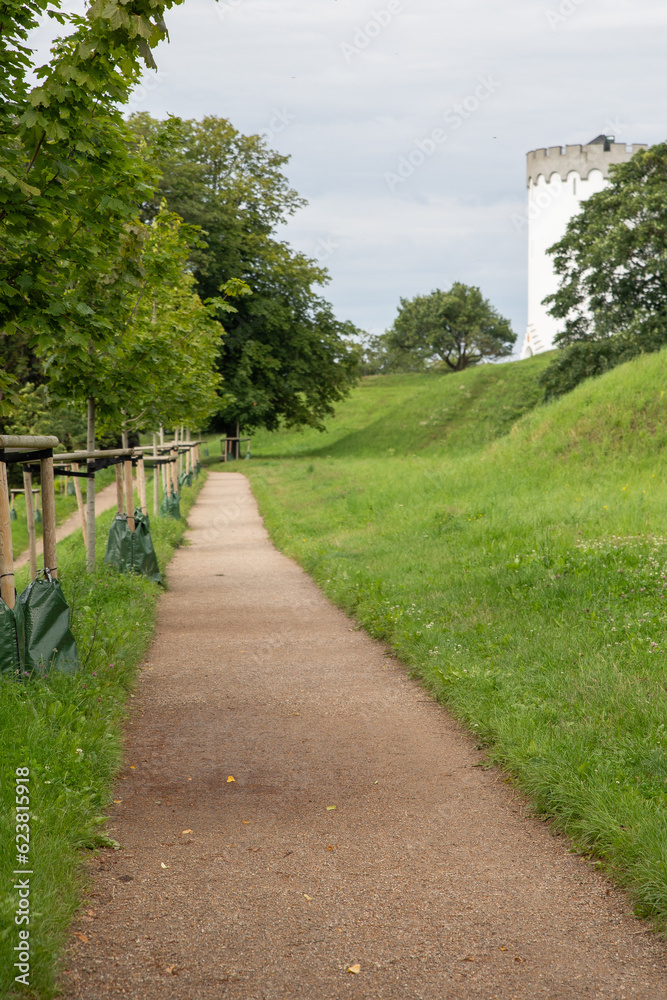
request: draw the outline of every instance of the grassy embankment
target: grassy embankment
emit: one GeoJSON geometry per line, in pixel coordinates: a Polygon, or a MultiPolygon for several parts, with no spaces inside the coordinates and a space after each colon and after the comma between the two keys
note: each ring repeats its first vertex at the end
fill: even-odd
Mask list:
{"type": "MultiPolygon", "coordinates": [[[[72,611],[72,628],[78,643],[80,669],[75,677],[53,674],[48,680],[22,683],[0,681],[0,943],[0,997],[52,997],[69,924],[84,894],[85,878],[80,865],[91,847],[112,845],[101,832],[121,754],[121,736],[127,698],[134,686],[137,668],[152,637],[159,587],[140,577],[121,575],[101,563],[114,510],[98,517],[97,547],[98,573],[87,577],[80,530],[58,545],[60,579],[72,611]],[[31,989],[18,986],[13,992],[13,949],[18,940],[14,918],[18,897],[12,886],[16,867],[14,789],[16,768],[30,767],[30,797],[31,925],[31,989]]],[[[154,518],[150,526],[161,570],[166,567],[185,530],[185,522],[154,518]]],[[[203,476],[196,485],[181,492],[181,512],[186,515],[203,481],[203,476]]],[[[26,568],[17,574],[18,591],[27,585],[28,577],[26,568]]]]}
{"type": "Polygon", "coordinates": [[[663,454],[667,440],[666,353],[640,358],[582,386],[553,405],[537,406],[536,377],[544,358],[436,378],[417,377],[368,379],[341,408],[325,436],[312,432],[255,436],[252,462],[244,462],[274,541],[312,574],[326,593],[375,636],[387,641],[426,686],[475,732],[490,761],[505,766],[541,813],[572,838],[577,848],[597,858],[637,901],[637,911],[667,926],[667,473],[663,454]],[[507,432],[522,408],[529,411],[507,432]]]}

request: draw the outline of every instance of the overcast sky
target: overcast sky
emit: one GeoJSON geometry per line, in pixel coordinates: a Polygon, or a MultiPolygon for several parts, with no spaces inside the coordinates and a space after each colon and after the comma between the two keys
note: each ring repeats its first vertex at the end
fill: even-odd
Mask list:
{"type": "Polygon", "coordinates": [[[455,280],[476,285],[512,323],[521,343],[526,323],[526,233],[516,220],[526,208],[525,153],[541,146],[588,142],[603,131],[622,141],[655,143],[665,138],[667,6],[662,0],[357,0],[187,0],[167,16],[170,40],[157,49],[158,73],[147,73],[131,109],[185,117],[224,116],[245,133],[265,133],[272,147],[291,157],[286,171],[292,184],[309,202],[282,234],[292,245],[325,263],[332,277],[326,291],[339,316],[373,332],[382,332],[394,319],[399,298],[448,287],[455,280]]]}

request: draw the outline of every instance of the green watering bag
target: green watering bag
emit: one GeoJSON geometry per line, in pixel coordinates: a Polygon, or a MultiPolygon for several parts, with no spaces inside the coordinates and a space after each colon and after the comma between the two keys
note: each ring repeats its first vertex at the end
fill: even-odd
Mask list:
{"type": "Polygon", "coordinates": [[[164,495],[160,505],[160,516],[167,517],[171,517],[175,519],[180,519],[181,515],[179,498],[174,492],[172,487],[171,493],[164,495]]]}
{"type": "Polygon", "coordinates": [[[67,673],[73,673],[78,667],[77,647],[69,626],[70,611],[58,580],[51,580],[47,570],[46,576],[37,578],[19,596],[14,611],[22,672],[29,673],[46,673],[51,667],[67,673]]]}
{"type": "Polygon", "coordinates": [[[127,522],[127,516],[117,514],[110,528],[104,562],[117,568],[120,572],[140,574],[157,583],[161,583],[161,577],[150,532],[148,517],[137,510],[135,514],[135,532],[130,531],[127,522]]]}
{"type": "Polygon", "coordinates": [[[132,548],[131,563],[135,572],[140,573],[152,581],[158,583],[162,582],[150,531],[148,515],[144,515],[139,509],[135,514],[135,532],[131,536],[131,544],[132,548]]]}
{"type": "Polygon", "coordinates": [[[10,674],[16,676],[19,672],[19,654],[15,615],[13,611],[6,605],[4,601],[0,600],[0,675],[10,674]]]}

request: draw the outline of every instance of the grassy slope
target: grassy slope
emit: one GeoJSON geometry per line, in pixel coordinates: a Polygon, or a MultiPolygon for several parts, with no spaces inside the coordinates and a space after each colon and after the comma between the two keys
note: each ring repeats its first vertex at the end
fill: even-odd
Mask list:
{"type": "Polygon", "coordinates": [[[377,636],[386,639],[434,693],[477,733],[492,760],[507,766],[544,815],[553,816],[580,848],[595,854],[634,895],[641,910],[667,922],[667,612],[667,540],[660,535],[667,519],[667,471],[662,453],[667,442],[666,353],[644,357],[584,385],[555,404],[531,410],[502,438],[508,421],[498,403],[518,411],[520,399],[535,400],[531,384],[543,358],[435,380],[413,378],[369,381],[342,407],[327,436],[287,434],[258,437],[253,443],[254,461],[245,463],[274,539],[313,574],[325,591],[377,636]]]}
{"type": "MultiPolygon", "coordinates": [[[[87,576],[81,531],[76,532],[58,545],[60,579],[71,609],[72,625],[79,651],[80,670],[73,678],[55,673],[48,680],[22,684],[0,679],[0,964],[0,997],[52,997],[69,924],[80,902],[84,884],[80,868],[86,849],[109,842],[99,831],[105,821],[104,811],[110,801],[112,784],[121,759],[121,739],[127,696],[134,686],[136,671],[153,633],[155,614],[160,588],[141,577],[122,575],[102,563],[109,527],[115,511],[107,511],[97,519],[98,573],[87,576]],[[13,949],[17,942],[17,929],[13,923],[16,903],[12,872],[16,867],[14,844],[14,775],[17,767],[30,767],[30,858],[32,863],[31,990],[19,985],[13,992],[13,949]]],[[[160,567],[163,571],[185,531],[185,521],[151,519],[151,531],[160,567]]],[[[181,510],[185,517],[204,479],[182,493],[181,510]]],[[[16,576],[19,591],[28,583],[27,567],[16,576]]]]}
{"type": "Polygon", "coordinates": [[[552,357],[548,355],[520,363],[482,366],[453,376],[427,375],[367,376],[349,399],[342,404],[324,434],[315,430],[270,435],[265,433],[256,434],[252,441],[253,454],[278,457],[303,456],[326,456],[340,458],[376,457],[384,453],[403,455],[417,453],[435,454],[461,452],[486,444],[508,431],[520,416],[537,405],[542,395],[535,379],[552,357]]]}

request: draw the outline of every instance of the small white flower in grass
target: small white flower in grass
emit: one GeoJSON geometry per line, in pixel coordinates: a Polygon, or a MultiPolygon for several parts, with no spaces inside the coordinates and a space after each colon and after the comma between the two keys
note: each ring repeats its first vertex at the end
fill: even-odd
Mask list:
{"type": "Polygon", "coordinates": [[[79,754],[83,754],[83,752],[84,752],[82,748],[76,748],[76,753],[79,754]]]}

